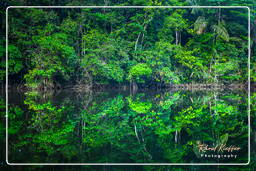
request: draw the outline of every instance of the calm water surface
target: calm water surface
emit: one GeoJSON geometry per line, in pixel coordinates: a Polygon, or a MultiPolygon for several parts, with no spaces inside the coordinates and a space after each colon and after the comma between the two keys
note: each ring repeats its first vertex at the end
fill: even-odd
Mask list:
{"type": "Polygon", "coordinates": [[[13,91],[9,92],[9,163],[16,163],[86,163],[201,163],[246,163],[248,159],[248,99],[247,91],[171,91],[167,90],[159,91],[152,90],[132,92],[107,90],[99,92],[85,92],[70,90],[64,90],[56,93],[18,92],[13,91]]]}

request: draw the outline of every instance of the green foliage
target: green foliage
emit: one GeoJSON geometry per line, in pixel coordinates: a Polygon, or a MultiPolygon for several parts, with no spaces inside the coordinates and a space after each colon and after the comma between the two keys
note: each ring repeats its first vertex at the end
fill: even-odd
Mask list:
{"type": "MultiPolygon", "coordinates": [[[[138,83],[148,85],[178,84],[188,82],[214,82],[230,84],[236,82],[247,82],[247,67],[247,13],[242,9],[147,9],[111,9],[107,8],[101,9],[31,9],[15,8],[9,9],[8,64],[9,82],[14,83],[24,83],[33,90],[40,90],[54,89],[60,84],[117,84],[138,83]]],[[[241,156],[247,156],[246,152],[248,137],[246,96],[214,92],[184,92],[168,93],[155,95],[146,94],[115,95],[112,91],[105,94],[101,92],[93,93],[93,97],[83,92],[79,92],[75,95],[49,96],[50,91],[39,92],[32,91],[25,94],[26,100],[21,104],[9,104],[9,139],[10,161],[21,162],[25,160],[36,163],[41,162],[60,163],[84,162],[101,163],[118,162],[122,163],[161,162],[169,163],[176,162],[186,162],[192,158],[194,162],[199,159],[194,156],[199,154],[192,150],[192,145],[199,141],[211,144],[238,144],[244,147],[241,156]]],[[[111,1],[104,1],[105,5],[168,5],[172,6],[193,5],[210,5],[214,6],[223,5],[236,5],[253,6],[253,2],[227,2],[223,0],[189,1],[182,0],[164,1],[141,0],[123,1],[111,1]]],[[[0,77],[3,82],[5,75],[5,43],[1,37],[0,55],[1,59],[1,68],[0,77]]],[[[40,1],[29,2],[25,1],[11,1],[3,4],[12,5],[34,5],[40,1]]],[[[251,76],[254,83],[256,79],[255,60],[252,56],[251,76]]],[[[251,112],[254,118],[256,97],[254,93],[251,98],[252,105],[251,112]]],[[[77,0],[60,2],[64,5],[82,5],[77,0]]],[[[103,5],[100,1],[90,1],[88,5],[103,5]]],[[[5,108],[4,100],[0,99],[0,107],[3,112],[5,108]]],[[[255,41],[252,37],[252,54],[255,54],[255,41]]],[[[1,137],[3,137],[4,126],[0,123],[1,137]]],[[[42,0],[42,5],[56,3],[42,0]]],[[[236,160],[240,163],[246,161],[243,157],[236,160]]],[[[253,30],[255,15],[251,15],[253,30]]],[[[6,113],[0,112],[3,119],[6,113]]],[[[255,13],[253,7],[251,11],[255,13]]]]}
{"type": "Polygon", "coordinates": [[[223,117],[227,115],[235,115],[237,113],[236,108],[232,106],[228,106],[227,104],[223,103],[218,103],[218,105],[217,103],[215,107],[214,105],[212,109],[215,111],[215,114],[219,114],[218,115],[223,117]]]}
{"type": "Polygon", "coordinates": [[[168,28],[172,28],[176,30],[177,31],[179,31],[188,27],[187,20],[188,19],[183,18],[182,13],[186,13],[185,12],[184,10],[178,10],[174,11],[170,16],[167,16],[165,21],[167,29],[168,28]]]}
{"type": "Polygon", "coordinates": [[[235,81],[240,79],[241,77],[238,73],[238,71],[237,71],[239,68],[238,63],[237,63],[233,61],[228,61],[230,62],[221,63],[217,63],[213,66],[214,72],[224,80],[230,80],[235,81]]]}
{"type": "Polygon", "coordinates": [[[194,126],[199,126],[197,119],[202,116],[204,115],[204,111],[202,110],[207,106],[203,106],[197,109],[192,109],[194,108],[190,106],[189,108],[185,109],[180,112],[179,111],[179,115],[175,117],[175,120],[180,124],[176,124],[180,127],[184,127],[182,126],[192,124],[194,126]]]}
{"type": "Polygon", "coordinates": [[[9,45],[8,48],[8,72],[10,72],[10,76],[12,74],[19,73],[22,69],[24,67],[22,61],[22,55],[20,51],[17,47],[13,45],[9,45]]]}
{"type": "Polygon", "coordinates": [[[226,41],[229,41],[229,35],[227,31],[223,25],[221,24],[219,25],[213,25],[212,28],[214,32],[217,36],[217,38],[220,38],[226,41]]]}
{"type": "MultiPolygon", "coordinates": [[[[246,18],[242,11],[225,9],[193,9],[192,11],[184,9],[146,9],[94,9],[68,10],[40,9],[10,9],[10,17],[9,50],[9,74],[21,82],[24,78],[27,86],[33,89],[49,89],[57,87],[57,85],[74,83],[90,85],[97,84],[117,84],[139,83],[145,85],[149,83],[161,85],[172,83],[176,84],[190,82],[216,82],[220,83],[245,82],[247,75],[246,65],[247,57],[246,49],[247,41],[247,24],[243,22],[246,18]],[[235,17],[226,17],[231,15],[235,17]]],[[[184,1],[162,2],[131,1],[126,4],[151,4],[180,5],[189,3],[184,1]]],[[[197,5],[204,2],[189,2],[197,5]]],[[[0,54],[4,53],[4,48],[0,48],[0,54]]],[[[4,67],[4,61],[1,61],[1,66],[4,67]]],[[[4,71],[0,75],[4,78],[4,71]]]]}
{"type": "Polygon", "coordinates": [[[165,67],[161,69],[159,74],[161,79],[166,83],[172,83],[176,84],[180,83],[180,80],[178,76],[172,71],[167,67],[165,67]]]}
{"type": "Polygon", "coordinates": [[[172,98],[168,99],[165,101],[161,103],[160,104],[161,107],[165,110],[170,110],[171,107],[174,103],[175,105],[175,103],[180,97],[179,93],[176,93],[172,95],[172,98]]]}
{"type": "MultiPolygon", "coordinates": [[[[26,108],[23,112],[21,108],[13,106],[10,110],[9,116],[10,126],[9,137],[14,143],[10,143],[12,154],[18,154],[25,149],[33,155],[38,156],[27,160],[35,162],[39,160],[44,161],[51,161],[60,162],[56,156],[60,156],[62,160],[69,161],[77,160],[76,156],[83,157],[83,162],[155,162],[159,161],[174,162],[184,162],[192,159],[184,159],[185,156],[192,155],[197,152],[191,149],[193,144],[199,140],[208,144],[214,144],[227,143],[227,145],[235,143],[240,146],[247,145],[247,139],[246,135],[248,131],[247,126],[247,116],[245,104],[246,99],[236,98],[237,94],[210,92],[199,93],[183,92],[152,94],[147,93],[130,95],[125,95],[103,92],[94,94],[92,99],[91,94],[80,94],[75,98],[71,97],[67,97],[60,99],[56,102],[52,96],[32,92],[26,94],[26,98],[25,102],[26,108]],[[25,112],[29,117],[24,121],[25,112]],[[181,136],[181,141],[176,139],[181,136]],[[213,98],[218,96],[220,99],[213,98]],[[103,153],[104,149],[107,153],[103,153]]],[[[11,155],[11,160],[23,160],[25,154],[11,155]]]]}
{"type": "Polygon", "coordinates": [[[141,83],[142,82],[143,84],[144,80],[142,78],[143,76],[148,77],[151,75],[152,71],[152,70],[147,64],[143,63],[139,63],[131,67],[131,69],[129,71],[128,76],[128,80],[136,80],[136,81],[141,83]]]}
{"type": "Polygon", "coordinates": [[[8,118],[10,119],[10,123],[8,129],[8,134],[17,134],[21,128],[22,128],[23,124],[22,120],[20,120],[22,117],[24,113],[24,112],[21,108],[17,107],[11,107],[10,109],[9,107],[8,114],[8,118]]]}
{"type": "Polygon", "coordinates": [[[152,104],[149,102],[134,101],[133,102],[131,98],[127,98],[129,104],[129,108],[137,113],[142,114],[142,113],[146,114],[149,113],[151,108],[152,108],[152,104]]]}
{"type": "Polygon", "coordinates": [[[29,71],[24,77],[27,81],[27,85],[32,88],[36,88],[42,85],[47,87],[53,80],[56,75],[60,74],[65,79],[69,79],[70,75],[66,74],[73,71],[74,71],[74,64],[76,57],[74,49],[67,44],[67,34],[61,33],[56,33],[49,36],[37,36],[33,37],[34,41],[38,47],[38,53],[33,54],[34,59],[32,61],[35,68],[29,71]],[[42,81],[46,81],[47,78],[47,83],[42,81]]]}

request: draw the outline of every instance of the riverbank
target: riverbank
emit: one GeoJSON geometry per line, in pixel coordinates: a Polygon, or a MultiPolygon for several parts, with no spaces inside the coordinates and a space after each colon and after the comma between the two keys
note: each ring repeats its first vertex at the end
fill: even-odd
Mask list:
{"type": "MultiPolygon", "coordinates": [[[[100,90],[111,89],[127,91],[128,90],[147,89],[153,89],[157,90],[161,89],[180,90],[224,90],[228,89],[233,90],[231,89],[243,90],[248,91],[248,84],[239,83],[227,84],[222,84],[192,83],[187,83],[185,84],[180,84],[160,85],[162,86],[156,85],[139,85],[135,88],[129,85],[123,85],[119,84],[113,85],[99,84],[95,84],[90,87],[89,87],[85,85],[64,85],[60,87],[51,90],[60,90],[71,89],[85,91],[96,90],[100,90]]],[[[13,85],[8,85],[8,90],[29,91],[32,89],[27,88],[24,84],[20,85],[15,84],[13,85]]],[[[251,84],[251,91],[255,91],[256,89],[256,84],[251,84]]],[[[5,90],[5,86],[3,86],[2,90],[5,90]]],[[[46,90],[49,91],[51,91],[50,90],[46,90]]],[[[42,90],[37,90],[40,91],[42,90]]]]}

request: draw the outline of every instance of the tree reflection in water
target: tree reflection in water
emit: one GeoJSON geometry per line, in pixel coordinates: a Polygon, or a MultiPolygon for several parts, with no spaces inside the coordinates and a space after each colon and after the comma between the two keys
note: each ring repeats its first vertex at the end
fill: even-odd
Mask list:
{"type": "Polygon", "coordinates": [[[29,92],[22,94],[20,98],[10,99],[9,103],[9,163],[32,163],[39,162],[60,163],[71,162],[78,163],[180,163],[246,163],[248,159],[248,132],[247,93],[239,91],[158,91],[140,91],[133,93],[122,91],[80,92],[66,90],[53,94],[41,94],[37,92],[29,92]],[[204,153],[198,148],[198,144],[205,144],[209,147],[214,147],[223,144],[242,148],[240,150],[231,152],[223,151],[208,151],[204,153]],[[202,154],[224,155],[229,154],[238,155],[234,158],[202,157],[202,154]]]}

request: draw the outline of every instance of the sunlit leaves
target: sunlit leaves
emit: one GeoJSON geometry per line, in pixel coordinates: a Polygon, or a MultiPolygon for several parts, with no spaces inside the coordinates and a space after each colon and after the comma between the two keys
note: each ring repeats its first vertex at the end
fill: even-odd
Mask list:
{"type": "Polygon", "coordinates": [[[239,66],[237,62],[232,60],[224,63],[216,63],[213,67],[215,73],[222,78],[226,80],[226,79],[231,80],[239,80],[240,76],[241,77],[238,73],[239,66]]]}
{"type": "Polygon", "coordinates": [[[176,31],[181,30],[187,27],[188,26],[187,24],[187,20],[182,17],[182,13],[185,12],[181,10],[177,10],[170,15],[171,16],[166,17],[165,24],[167,25],[165,25],[166,27],[175,29],[176,31]]]}
{"type": "Polygon", "coordinates": [[[194,71],[201,70],[204,68],[203,63],[202,65],[203,60],[194,55],[197,51],[198,53],[198,49],[195,49],[191,51],[182,50],[177,52],[178,53],[174,56],[178,61],[180,63],[184,66],[194,70],[194,71]]]}
{"type": "Polygon", "coordinates": [[[134,79],[139,82],[143,82],[144,81],[140,78],[144,76],[147,77],[149,77],[151,75],[152,71],[152,70],[147,64],[143,63],[139,63],[131,67],[130,71],[129,69],[128,80],[132,80],[134,79]]]}
{"type": "Polygon", "coordinates": [[[233,116],[237,113],[237,109],[235,107],[227,105],[228,104],[222,103],[217,103],[215,107],[214,105],[212,108],[214,110],[215,114],[219,114],[217,115],[224,117],[229,115],[233,115],[233,116]]]}
{"type": "Polygon", "coordinates": [[[183,126],[191,124],[191,125],[195,126],[199,126],[198,120],[195,119],[198,119],[201,115],[202,117],[205,113],[204,109],[205,111],[206,106],[203,106],[197,109],[193,109],[193,107],[192,106],[188,107],[188,108],[181,111],[178,116],[175,116],[175,120],[178,122],[177,125],[179,127],[183,127],[183,126]]]}
{"type": "Polygon", "coordinates": [[[129,105],[130,109],[138,113],[139,114],[143,113],[146,114],[149,112],[150,112],[151,107],[152,109],[152,104],[149,102],[134,101],[130,98],[127,98],[129,105]]]}

